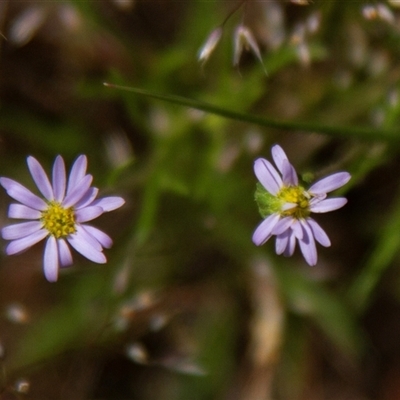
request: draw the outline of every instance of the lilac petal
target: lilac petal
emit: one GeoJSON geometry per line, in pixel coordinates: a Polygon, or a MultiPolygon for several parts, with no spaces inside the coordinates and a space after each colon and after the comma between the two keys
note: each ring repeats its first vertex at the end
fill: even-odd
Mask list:
{"type": "Polygon", "coordinates": [[[54,197],[56,201],[61,202],[64,198],[66,186],[66,176],[64,160],[61,156],[57,156],[53,166],[52,179],[53,186],[54,192],[54,197]]]}
{"type": "Polygon", "coordinates": [[[84,229],[82,225],[77,225],[76,227],[77,229],[76,234],[86,242],[97,251],[101,251],[103,250],[101,244],[91,235],[84,229]]]}
{"type": "Polygon", "coordinates": [[[308,225],[309,225],[312,231],[315,238],[321,245],[325,247],[329,247],[331,244],[330,240],[326,233],[315,220],[311,218],[307,218],[308,225]]]}
{"type": "Polygon", "coordinates": [[[280,255],[281,254],[284,252],[287,247],[289,240],[289,239],[291,235],[291,231],[289,229],[282,234],[277,236],[275,244],[275,248],[276,254],[280,255]]]}
{"type": "Polygon", "coordinates": [[[280,219],[277,223],[272,230],[272,235],[279,235],[283,233],[289,229],[293,222],[293,217],[287,217],[280,219]]]}
{"type": "Polygon", "coordinates": [[[78,184],[68,192],[65,198],[62,203],[63,207],[68,208],[75,205],[78,202],[86,195],[86,193],[89,189],[93,179],[94,178],[90,175],[86,175],[78,184]]]}
{"type": "Polygon", "coordinates": [[[323,194],[328,193],[334,190],[343,186],[350,180],[351,176],[348,172],[338,172],[322,179],[318,181],[311,186],[308,191],[313,194],[323,194]]]}
{"type": "Polygon", "coordinates": [[[314,197],[311,197],[310,203],[316,203],[325,199],[326,197],[327,199],[327,194],[325,193],[316,194],[312,194],[307,191],[308,194],[314,197]]]}
{"type": "Polygon", "coordinates": [[[271,149],[271,153],[274,161],[279,171],[283,174],[283,164],[284,160],[288,160],[288,159],[284,151],[281,146],[277,145],[274,145],[271,149]]]}
{"type": "Polygon", "coordinates": [[[92,226],[88,225],[82,225],[82,227],[85,231],[96,239],[101,245],[102,246],[106,248],[111,248],[113,243],[112,239],[105,233],[102,231],[92,226]]]}
{"type": "Polygon", "coordinates": [[[292,209],[298,206],[296,205],[298,204],[294,203],[287,202],[283,204],[281,208],[281,211],[287,211],[292,209]]]}
{"type": "Polygon", "coordinates": [[[294,235],[297,239],[302,239],[303,237],[303,229],[299,221],[295,219],[291,227],[294,235]]]}
{"type": "Polygon", "coordinates": [[[311,266],[316,265],[317,261],[317,254],[315,242],[313,234],[306,220],[301,220],[302,225],[304,229],[304,234],[303,239],[299,240],[300,248],[305,259],[307,263],[311,266]]]}
{"type": "Polygon", "coordinates": [[[260,158],[255,161],[254,166],[254,171],[257,178],[267,191],[272,194],[276,195],[282,186],[282,180],[277,171],[267,159],[260,158]]]}
{"type": "Polygon", "coordinates": [[[53,189],[52,188],[49,180],[43,168],[39,162],[33,157],[29,156],[27,159],[27,164],[33,179],[36,185],[45,198],[50,201],[54,199],[53,189]]]}
{"type": "Polygon", "coordinates": [[[97,195],[99,191],[99,189],[94,187],[91,187],[85,194],[80,201],[76,203],[74,207],[76,210],[82,208],[83,208],[89,205],[93,202],[97,195]]]}
{"type": "Polygon", "coordinates": [[[288,257],[292,256],[295,250],[296,244],[296,239],[293,233],[289,237],[288,245],[283,253],[284,257],[288,257]]]}
{"type": "Polygon", "coordinates": [[[54,282],[58,280],[59,259],[57,241],[54,236],[50,236],[47,241],[44,252],[44,274],[46,278],[49,282],[54,282]]]}
{"type": "Polygon", "coordinates": [[[310,211],[314,213],[323,213],[332,211],[338,209],[342,207],[347,203],[347,199],[345,198],[329,198],[331,199],[327,199],[317,202],[314,205],[311,201],[310,207],[310,211]]]}
{"type": "Polygon", "coordinates": [[[46,202],[34,194],[29,190],[17,182],[11,179],[7,178],[0,178],[0,183],[6,190],[9,196],[25,205],[34,209],[42,211],[47,208],[46,202]]]}
{"type": "Polygon", "coordinates": [[[254,243],[258,246],[262,245],[263,244],[271,237],[271,233],[275,225],[276,225],[280,218],[279,214],[276,213],[269,216],[263,221],[261,223],[256,229],[253,235],[252,239],[254,243]]]}
{"type": "Polygon", "coordinates": [[[76,160],[73,165],[69,176],[67,191],[67,195],[69,194],[84,177],[86,173],[87,165],[87,159],[85,155],[80,155],[76,160]]]}
{"type": "Polygon", "coordinates": [[[30,235],[38,231],[42,228],[42,223],[39,221],[32,221],[28,222],[25,222],[7,226],[2,229],[1,231],[3,239],[8,240],[13,240],[22,238],[30,235]]]}
{"type": "Polygon", "coordinates": [[[39,219],[41,216],[43,214],[39,211],[26,206],[21,204],[16,204],[14,203],[9,205],[8,216],[9,218],[26,219],[39,219]]]}
{"type": "Polygon", "coordinates": [[[94,205],[102,207],[103,211],[106,212],[112,211],[120,207],[125,204],[125,200],[124,199],[120,197],[113,196],[111,197],[107,197],[96,200],[91,204],[94,205]]]}
{"type": "Polygon", "coordinates": [[[43,239],[48,235],[48,231],[44,229],[35,232],[25,237],[11,241],[8,245],[6,249],[6,254],[11,255],[19,253],[29,248],[43,239]]]}
{"type": "Polygon", "coordinates": [[[297,186],[298,184],[298,177],[295,168],[290,164],[288,160],[283,160],[282,165],[282,178],[284,185],[289,186],[297,186]]]}
{"type": "Polygon", "coordinates": [[[89,206],[76,211],[75,212],[76,222],[81,223],[89,221],[94,219],[103,214],[103,210],[101,207],[95,206],[89,206]]]}
{"type": "Polygon", "coordinates": [[[72,255],[67,243],[65,239],[61,238],[57,240],[60,265],[62,267],[68,266],[72,264],[73,262],[72,255]]]}
{"type": "Polygon", "coordinates": [[[106,258],[103,253],[92,246],[91,243],[87,242],[85,237],[78,233],[68,236],[67,240],[72,247],[81,254],[88,259],[94,262],[99,263],[106,263],[106,258]]]}

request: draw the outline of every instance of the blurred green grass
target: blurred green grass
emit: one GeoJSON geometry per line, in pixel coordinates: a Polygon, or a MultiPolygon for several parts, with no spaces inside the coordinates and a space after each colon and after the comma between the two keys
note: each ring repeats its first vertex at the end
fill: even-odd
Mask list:
{"type": "MultiPolygon", "coordinates": [[[[104,266],[93,265],[76,256],[75,267],[62,271],[57,285],[47,284],[41,274],[41,252],[36,249],[15,257],[2,256],[1,303],[4,309],[16,301],[28,309],[29,323],[21,324],[3,317],[0,340],[7,354],[2,361],[2,393],[22,397],[14,383],[21,377],[28,377],[31,398],[117,399],[196,399],[332,399],[323,393],[334,386],[337,400],[356,392],[355,398],[391,398],[382,388],[386,371],[398,366],[399,350],[389,335],[385,347],[375,339],[381,326],[374,317],[390,307],[398,311],[398,161],[399,124],[397,27],[380,18],[367,20],[362,13],[363,3],[316,2],[305,7],[287,2],[249,2],[226,22],[221,41],[203,68],[195,57],[208,34],[223,21],[234,5],[230,2],[132,2],[131,8],[123,8],[117,1],[44,3],[7,1],[7,8],[1,8],[0,30],[8,40],[1,41],[0,78],[0,173],[30,186],[25,156],[34,155],[49,169],[56,154],[62,154],[70,164],[81,153],[89,156],[89,170],[102,191],[123,196],[128,203],[114,215],[98,222],[116,241],[104,266]],[[290,260],[275,255],[273,242],[256,249],[250,238],[260,220],[254,198],[256,180],[252,170],[255,157],[270,158],[270,146],[279,142],[301,174],[322,175],[338,170],[349,170],[354,178],[340,193],[349,197],[349,204],[334,215],[318,218],[332,240],[332,248],[318,248],[320,263],[308,269],[298,252],[290,260]],[[256,36],[268,74],[251,54],[243,54],[239,71],[232,68],[234,27],[243,19],[256,36]],[[269,38],[278,27],[267,22],[273,7],[283,19],[284,41],[275,48],[269,38]],[[17,23],[32,34],[27,43],[20,43],[9,34],[17,23]],[[254,260],[261,260],[269,274],[264,280],[254,275],[254,260]],[[307,31],[306,20],[314,13],[321,21],[317,32],[307,31]],[[143,346],[145,354],[131,358],[125,349],[133,344],[143,346]],[[33,10],[46,16],[38,27],[26,16],[33,10]],[[298,49],[299,40],[309,52],[309,66],[298,49]],[[126,90],[103,86],[103,82],[130,88],[126,90]],[[274,326],[277,337],[268,332],[274,326]]],[[[386,318],[385,329],[399,333],[394,317],[386,318]]],[[[5,226],[8,198],[1,194],[2,221],[5,226]]],[[[386,5],[396,19],[400,17],[396,8],[386,5]]]]}

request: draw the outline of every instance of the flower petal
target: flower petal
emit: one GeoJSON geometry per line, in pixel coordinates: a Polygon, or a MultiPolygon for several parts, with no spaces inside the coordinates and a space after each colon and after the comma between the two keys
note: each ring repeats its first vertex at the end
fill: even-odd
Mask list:
{"type": "Polygon", "coordinates": [[[311,218],[307,218],[308,225],[309,225],[312,231],[315,238],[321,245],[325,247],[329,247],[331,244],[330,240],[326,233],[315,220],[311,218]]]}
{"type": "Polygon", "coordinates": [[[283,174],[283,164],[284,160],[288,160],[288,158],[285,153],[281,146],[277,145],[274,145],[271,149],[271,153],[274,161],[279,171],[283,174]]]}
{"type": "Polygon", "coordinates": [[[44,229],[35,232],[25,237],[11,241],[6,248],[6,254],[11,255],[19,253],[31,247],[43,239],[48,235],[48,231],[44,229]]]}
{"type": "Polygon", "coordinates": [[[284,185],[289,186],[294,186],[298,185],[298,179],[296,171],[289,161],[283,149],[278,145],[274,145],[271,150],[272,155],[275,163],[279,171],[281,172],[284,185]]]}
{"type": "Polygon", "coordinates": [[[77,225],[76,227],[77,229],[76,234],[86,242],[92,247],[98,251],[102,251],[103,250],[101,244],[91,235],[84,229],[82,225],[77,225]]]}
{"type": "Polygon", "coordinates": [[[82,198],[79,202],[76,203],[74,207],[76,210],[82,208],[83,208],[89,205],[93,202],[97,195],[99,191],[99,189],[94,187],[91,187],[82,198]]]}
{"type": "Polygon", "coordinates": [[[36,185],[45,198],[50,201],[54,199],[53,190],[47,175],[40,163],[33,157],[29,156],[27,159],[27,164],[33,179],[36,185]]]}
{"type": "Polygon", "coordinates": [[[282,171],[282,179],[285,186],[297,186],[298,184],[298,177],[295,168],[290,164],[288,160],[283,160],[282,165],[283,166],[282,171]]]}
{"type": "Polygon", "coordinates": [[[260,158],[255,161],[254,166],[254,171],[257,178],[267,191],[274,195],[276,195],[282,186],[282,180],[278,173],[271,163],[267,159],[260,158]]]}
{"type": "Polygon", "coordinates": [[[113,243],[112,239],[105,233],[102,231],[92,226],[86,224],[81,226],[85,231],[96,239],[101,245],[102,246],[106,248],[111,248],[113,243]]]}
{"type": "Polygon", "coordinates": [[[347,172],[338,172],[322,179],[318,181],[311,186],[308,191],[313,194],[324,194],[332,191],[343,186],[351,179],[351,175],[347,172]]]}
{"type": "Polygon", "coordinates": [[[273,229],[278,222],[280,218],[279,214],[276,213],[269,216],[263,221],[261,223],[256,229],[253,235],[252,239],[254,243],[258,246],[259,246],[263,244],[271,237],[271,233],[273,229]]]}
{"type": "Polygon", "coordinates": [[[107,197],[96,200],[91,204],[94,205],[99,206],[104,210],[102,211],[106,212],[112,211],[120,207],[125,204],[125,200],[124,199],[120,197],[113,196],[111,197],[107,197]]]}
{"type": "Polygon", "coordinates": [[[66,186],[66,176],[64,160],[61,156],[57,156],[53,165],[52,180],[54,193],[54,197],[56,201],[61,202],[64,198],[66,186]]]}
{"type": "Polygon", "coordinates": [[[346,198],[342,198],[338,197],[340,198],[333,198],[327,199],[317,202],[313,204],[312,202],[310,205],[310,211],[314,213],[323,213],[332,211],[338,209],[342,207],[347,203],[347,199],[346,198]]]}
{"type": "Polygon", "coordinates": [[[89,189],[93,179],[94,178],[90,175],[86,175],[85,177],[68,192],[65,198],[62,203],[63,207],[68,208],[75,205],[78,202],[86,195],[86,193],[89,189]]]}
{"type": "Polygon", "coordinates": [[[106,258],[104,254],[100,251],[93,247],[90,243],[86,241],[86,238],[77,232],[78,233],[68,236],[67,240],[72,247],[81,254],[88,259],[94,262],[99,263],[106,263],[106,258]]]}
{"type": "Polygon", "coordinates": [[[303,239],[299,240],[299,245],[303,255],[307,263],[311,266],[316,265],[317,261],[317,252],[314,237],[311,229],[308,224],[306,220],[300,220],[301,223],[304,230],[304,234],[303,239]]]}
{"type": "Polygon", "coordinates": [[[49,236],[48,240],[47,240],[44,252],[44,274],[46,278],[49,282],[54,282],[58,280],[59,259],[57,241],[54,236],[49,236]]]}
{"type": "Polygon", "coordinates": [[[73,262],[72,255],[67,243],[65,239],[61,238],[57,240],[60,266],[63,267],[71,265],[73,262]]]}
{"type": "Polygon", "coordinates": [[[303,229],[299,221],[295,219],[291,227],[295,237],[298,239],[302,239],[303,237],[303,229]]]}
{"type": "Polygon", "coordinates": [[[30,221],[11,225],[4,227],[1,232],[3,239],[8,240],[13,240],[22,238],[30,235],[37,231],[39,231],[42,227],[42,223],[39,221],[30,221]]]}
{"type": "Polygon", "coordinates": [[[13,203],[14,204],[10,204],[8,212],[8,218],[27,219],[39,219],[41,216],[41,212],[21,204],[17,204],[13,203]]]}
{"type": "Polygon", "coordinates": [[[296,238],[294,234],[290,234],[288,244],[283,254],[285,257],[289,257],[293,255],[295,250],[296,244],[296,238]]]}
{"type": "Polygon", "coordinates": [[[286,230],[285,232],[281,234],[276,237],[275,248],[276,254],[280,255],[281,254],[284,252],[288,245],[288,244],[290,237],[292,234],[291,230],[286,230]]]}
{"type": "Polygon", "coordinates": [[[81,223],[89,221],[94,219],[103,214],[103,210],[101,207],[95,206],[89,206],[75,211],[76,222],[81,223]]]}
{"type": "Polygon", "coordinates": [[[287,203],[284,203],[281,207],[281,211],[287,211],[297,207],[298,206],[297,203],[285,202],[287,203]]]}
{"type": "Polygon", "coordinates": [[[281,219],[277,223],[272,230],[272,235],[279,235],[283,233],[290,228],[294,220],[294,218],[292,217],[285,217],[281,219]]]}
{"type": "Polygon", "coordinates": [[[34,194],[29,190],[17,182],[11,179],[2,177],[0,179],[0,183],[6,190],[9,196],[27,206],[37,210],[43,211],[47,206],[46,202],[34,194]]]}
{"type": "Polygon", "coordinates": [[[84,177],[86,173],[87,165],[87,159],[85,155],[80,155],[76,160],[73,165],[70,172],[68,183],[67,191],[67,195],[69,194],[84,177]]]}

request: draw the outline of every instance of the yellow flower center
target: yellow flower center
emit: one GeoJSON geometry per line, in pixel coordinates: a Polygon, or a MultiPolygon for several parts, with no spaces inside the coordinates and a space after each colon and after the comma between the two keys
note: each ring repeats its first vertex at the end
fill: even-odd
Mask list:
{"type": "Polygon", "coordinates": [[[42,212],[41,220],[44,228],[48,230],[50,234],[57,238],[63,238],[67,236],[76,232],[75,219],[75,215],[72,207],[66,209],[59,203],[55,201],[48,202],[48,208],[42,212]]]}
{"type": "Polygon", "coordinates": [[[292,216],[297,219],[305,218],[310,215],[310,211],[309,207],[311,198],[310,194],[304,190],[301,186],[292,186],[288,187],[283,187],[278,193],[276,197],[280,200],[282,204],[288,203],[292,203],[297,204],[288,210],[281,211],[281,216],[292,216]]]}

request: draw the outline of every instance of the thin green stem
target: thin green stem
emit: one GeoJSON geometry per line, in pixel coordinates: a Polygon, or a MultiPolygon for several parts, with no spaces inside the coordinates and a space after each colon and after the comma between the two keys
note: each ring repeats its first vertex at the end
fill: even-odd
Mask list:
{"type": "Polygon", "coordinates": [[[226,17],[223,22],[222,21],[221,27],[225,27],[224,26],[233,14],[238,10],[246,3],[247,3],[247,0],[243,0],[239,2],[234,9],[230,11],[230,12],[226,17]]]}
{"type": "Polygon", "coordinates": [[[381,129],[357,126],[349,126],[327,125],[314,122],[290,121],[267,118],[262,117],[230,110],[204,102],[174,95],[166,95],[152,92],[142,89],[111,84],[112,83],[104,83],[105,87],[128,91],[141,95],[200,110],[231,119],[238,120],[270,128],[292,131],[302,131],[310,133],[317,133],[346,138],[354,138],[362,140],[389,142],[393,144],[400,144],[400,129],[381,129]]]}

